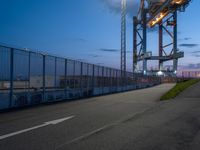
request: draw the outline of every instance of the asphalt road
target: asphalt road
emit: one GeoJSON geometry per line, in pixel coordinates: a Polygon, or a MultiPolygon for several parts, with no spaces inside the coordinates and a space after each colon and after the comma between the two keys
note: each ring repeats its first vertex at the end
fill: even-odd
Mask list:
{"type": "Polygon", "coordinates": [[[200,150],[200,104],[200,82],[179,95],[175,100],[160,102],[159,97],[175,85],[171,84],[164,84],[151,88],[111,95],[98,97],[82,100],[39,107],[18,111],[0,114],[0,150],[180,150],[191,150],[200,150]]]}

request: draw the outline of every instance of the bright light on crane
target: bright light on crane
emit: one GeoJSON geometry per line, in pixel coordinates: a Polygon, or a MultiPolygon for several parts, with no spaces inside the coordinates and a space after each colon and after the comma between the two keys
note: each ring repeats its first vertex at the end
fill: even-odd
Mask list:
{"type": "Polygon", "coordinates": [[[179,5],[185,2],[187,0],[173,0],[173,2],[171,3],[179,4],[179,5]]]}
{"type": "Polygon", "coordinates": [[[160,3],[157,1],[149,0],[150,6],[150,13],[152,9],[153,11],[153,13],[151,18],[148,22],[149,27],[151,27],[155,26],[155,25],[160,23],[162,20],[164,18],[169,14],[177,10],[177,8],[179,8],[186,5],[191,1],[189,0],[167,0],[164,2],[160,3]],[[156,5],[157,7],[156,11],[155,12],[155,8],[151,6],[153,6],[156,5]]]}
{"type": "Polygon", "coordinates": [[[167,12],[163,13],[165,12],[160,12],[156,17],[149,22],[149,26],[152,27],[160,22],[163,18],[167,16],[169,14],[167,12]]]}

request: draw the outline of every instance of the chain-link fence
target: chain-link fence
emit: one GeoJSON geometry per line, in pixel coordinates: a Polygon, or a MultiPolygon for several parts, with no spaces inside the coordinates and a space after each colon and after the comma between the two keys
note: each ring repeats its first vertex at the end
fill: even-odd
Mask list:
{"type": "Polygon", "coordinates": [[[123,72],[119,70],[101,66],[85,63],[83,62],[56,57],[40,53],[19,49],[2,46],[0,46],[0,110],[5,109],[34,105],[43,103],[82,98],[106,94],[125,91],[148,87],[156,85],[160,83],[160,78],[151,76],[143,76],[138,74],[134,74],[130,72],[123,72]]]}

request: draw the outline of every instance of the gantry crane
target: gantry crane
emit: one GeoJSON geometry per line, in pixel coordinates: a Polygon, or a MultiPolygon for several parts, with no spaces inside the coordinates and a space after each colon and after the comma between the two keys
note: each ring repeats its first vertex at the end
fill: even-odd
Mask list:
{"type": "Polygon", "coordinates": [[[177,45],[177,11],[183,12],[192,0],[141,0],[139,10],[137,16],[133,16],[133,40],[134,38],[133,45],[133,72],[139,72],[137,68],[137,64],[141,61],[143,62],[143,66],[141,71],[146,75],[151,74],[155,74],[162,75],[165,71],[165,74],[176,75],[178,63],[178,59],[184,57],[184,52],[179,51],[177,45]],[[158,52],[159,50],[158,56],[153,56],[151,51],[147,51],[147,28],[155,28],[158,27],[158,52]],[[147,66],[147,60],[158,60],[159,64],[158,70],[148,71],[147,66]],[[167,61],[173,61],[173,71],[164,70],[163,63],[167,61]],[[164,32],[171,38],[171,42],[164,45],[164,32]]]}

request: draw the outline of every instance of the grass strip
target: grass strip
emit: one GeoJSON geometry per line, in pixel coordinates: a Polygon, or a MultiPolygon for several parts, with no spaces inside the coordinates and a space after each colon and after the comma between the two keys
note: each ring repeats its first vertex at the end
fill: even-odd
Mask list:
{"type": "Polygon", "coordinates": [[[191,79],[189,80],[177,83],[175,87],[172,88],[172,89],[162,96],[160,100],[167,100],[172,99],[176,97],[178,95],[183,91],[189,87],[195,84],[200,81],[199,79],[191,79]]]}

